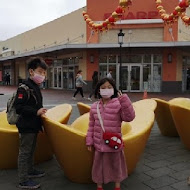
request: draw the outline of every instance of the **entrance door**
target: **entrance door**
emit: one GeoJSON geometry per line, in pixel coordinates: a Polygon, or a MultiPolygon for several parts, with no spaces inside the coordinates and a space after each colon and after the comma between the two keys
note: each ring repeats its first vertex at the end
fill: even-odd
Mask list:
{"type": "Polygon", "coordinates": [[[141,89],[141,80],[142,76],[141,73],[141,65],[132,65],[128,66],[130,67],[130,91],[133,92],[139,92],[141,89]]]}
{"type": "Polygon", "coordinates": [[[142,66],[137,64],[124,64],[122,65],[121,76],[121,86],[123,91],[133,92],[137,92],[141,91],[142,75],[142,66]]]}
{"type": "Polygon", "coordinates": [[[55,67],[54,70],[53,79],[54,83],[53,84],[53,88],[61,89],[62,87],[62,67],[55,67]]]}

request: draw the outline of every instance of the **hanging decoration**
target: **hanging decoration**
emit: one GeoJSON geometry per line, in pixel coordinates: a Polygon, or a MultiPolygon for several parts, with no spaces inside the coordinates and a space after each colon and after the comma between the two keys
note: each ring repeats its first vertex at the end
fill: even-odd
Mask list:
{"type": "Polygon", "coordinates": [[[190,17],[185,14],[187,13],[182,13],[181,17],[182,21],[186,24],[185,25],[189,26],[190,24],[190,17]]]}
{"type": "Polygon", "coordinates": [[[190,24],[189,18],[185,13],[187,8],[190,4],[190,0],[183,0],[179,2],[178,6],[176,6],[172,13],[166,13],[166,11],[162,5],[162,0],[155,0],[156,2],[156,6],[160,15],[163,20],[165,24],[172,24],[177,21],[179,17],[181,17],[184,23],[185,22],[186,24],[190,24]]]}
{"type": "Polygon", "coordinates": [[[110,16],[107,20],[106,18],[102,23],[97,23],[91,19],[87,12],[85,11],[83,11],[83,15],[84,19],[88,25],[93,31],[100,32],[106,31],[112,27],[113,26],[114,26],[116,21],[121,20],[121,19],[123,15],[126,10],[127,6],[129,8],[130,5],[132,5],[132,0],[119,0],[119,5],[115,10],[110,16]]]}

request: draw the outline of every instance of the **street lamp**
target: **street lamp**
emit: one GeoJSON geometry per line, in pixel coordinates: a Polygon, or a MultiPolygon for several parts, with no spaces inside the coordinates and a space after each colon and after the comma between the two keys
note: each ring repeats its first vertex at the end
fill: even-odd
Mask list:
{"type": "Polygon", "coordinates": [[[122,48],[123,40],[125,33],[122,32],[122,29],[120,29],[120,32],[118,34],[118,44],[120,44],[120,62],[119,77],[119,89],[122,90],[121,79],[121,75],[122,61],[122,50],[121,52],[122,48]]]}

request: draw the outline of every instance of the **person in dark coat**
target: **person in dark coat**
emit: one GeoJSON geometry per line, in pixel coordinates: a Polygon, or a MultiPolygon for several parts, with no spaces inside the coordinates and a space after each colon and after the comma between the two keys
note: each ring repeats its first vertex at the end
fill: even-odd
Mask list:
{"type": "Polygon", "coordinates": [[[6,75],[6,79],[5,77],[6,83],[6,85],[10,85],[10,75],[7,71],[6,75]]]}
{"type": "Polygon", "coordinates": [[[42,125],[41,116],[46,113],[47,109],[43,108],[43,100],[41,92],[39,86],[45,79],[46,74],[47,70],[47,66],[44,60],[40,58],[36,57],[30,59],[28,65],[28,69],[30,77],[22,83],[29,87],[30,97],[27,91],[23,88],[18,88],[16,97],[15,104],[16,111],[20,116],[16,125],[18,129],[19,133],[19,137],[20,143],[19,147],[18,164],[19,187],[21,188],[36,189],[40,187],[40,184],[32,180],[31,178],[36,177],[41,177],[45,175],[44,171],[39,171],[33,168],[33,160],[37,137],[39,131],[42,131],[42,125]]]}
{"type": "MultiPolygon", "coordinates": [[[[90,94],[89,95],[88,100],[92,101],[91,97],[93,97],[91,96],[95,94],[95,89],[98,82],[98,72],[96,71],[95,70],[92,76],[92,90],[90,94]]],[[[97,98],[96,95],[95,98],[97,98]]]]}

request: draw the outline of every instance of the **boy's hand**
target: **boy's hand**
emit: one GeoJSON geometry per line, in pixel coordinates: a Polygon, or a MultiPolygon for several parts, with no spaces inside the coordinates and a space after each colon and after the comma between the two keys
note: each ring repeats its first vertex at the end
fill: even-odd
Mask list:
{"type": "Polygon", "coordinates": [[[44,115],[47,111],[48,110],[44,108],[40,108],[37,112],[37,116],[39,116],[44,115]]]}

